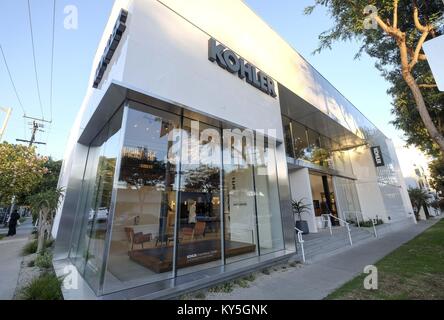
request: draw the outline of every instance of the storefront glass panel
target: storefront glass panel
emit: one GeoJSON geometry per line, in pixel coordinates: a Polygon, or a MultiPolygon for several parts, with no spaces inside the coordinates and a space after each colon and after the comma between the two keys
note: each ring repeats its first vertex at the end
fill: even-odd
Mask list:
{"type": "Polygon", "coordinates": [[[80,230],[76,248],[71,251],[71,257],[88,283],[96,292],[99,290],[103,269],[108,223],[112,205],[112,198],[117,159],[120,152],[121,125],[123,112],[123,108],[121,108],[112,119],[101,131],[91,144],[85,174],[84,189],[79,206],[83,214],[79,216],[80,230]]]}
{"type": "Polygon", "coordinates": [[[176,203],[176,165],[169,157],[169,152],[173,144],[173,139],[169,139],[169,134],[180,127],[180,120],[177,116],[144,106],[144,111],[128,109],[126,129],[121,156],[121,167],[119,173],[111,241],[104,288],[106,292],[110,292],[173,277],[173,257],[176,203]]]}
{"type": "Polygon", "coordinates": [[[355,182],[354,180],[338,177],[334,177],[335,184],[337,196],[337,200],[341,211],[341,217],[346,220],[350,222],[356,222],[357,219],[362,220],[361,211],[357,192],[355,182]]]}
{"type": "Polygon", "coordinates": [[[151,107],[131,102],[123,118],[123,107],[92,142],[85,170],[84,191],[80,200],[79,213],[74,232],[76,236],[70,257],[95,291],[105,294],[160,281],[284,249],[279,199],[275,142],[251,130],[228,129],[199,122],[151,107]],[[121,138],[121,125],[125,131],[121,138]]]}
{"type": "Polygon", "coordinates": [[[223,161],[224,159],[224,215],[225,237],[225,255],[227,263],[236,261],[258,255],[259,251],[257,236],[256,206],[255,197],[254,174],[254,137],[252,133],[243,135],[237,132],[231,131],[225,131],[224,138],[223,161]]]}
{"type": "Polygon", "coordinates": [[[284,249],[282,234],[282,225],[280,217],[280,205],[278,187],[277,171],[274,141],[271,139],[265,139],[264,148],[258,148],[256,155],[255,178],[255,184],[257,208],[257,218],[259,235],[260,253],[262,255],[284,249]]]}
{"type": "Polygon", "coordinates": [[[308,144],[307,131],[305,127],[297,122],[291,121],[291,125],[293,136],[295,151],[294,153],[297,159],[300,158],[305,158],[305,156],[308,150],[308,144]]]}
{"type": "Polygon", "coordinates": [[[178,276],[221,264],[221,240],[220,215],[221,211],[220,186],[221,164],[221,138],[219,129],[184,117],[182,132],[182,150],[179,207],[178,246],[176,258],[176,264],[178,271],[178,276]]]}

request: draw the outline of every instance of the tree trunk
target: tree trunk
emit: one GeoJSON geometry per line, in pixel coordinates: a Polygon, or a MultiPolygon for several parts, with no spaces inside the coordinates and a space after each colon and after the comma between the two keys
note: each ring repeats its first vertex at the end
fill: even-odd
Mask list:
{"type": "Polygon", "coordinates": [[[410,89],[414,97],[416,104],[417,109],[424,124],[430,136],[438,145],[442,153],[444,154],[444,138],[442,134],[438,131],[430,116],[428,111],[423,97],[419,87],[415,80],[410,71],[405,68],[402,73],[403,77],[410,89]]]}
{"type": "Polygon", "coordinates": [[[46,229],[47,219],[49,212],[48,208],[44,208],[40,210],[39,224],[38,239],[37,253],[41,253],[45,248],[46,229]]]}

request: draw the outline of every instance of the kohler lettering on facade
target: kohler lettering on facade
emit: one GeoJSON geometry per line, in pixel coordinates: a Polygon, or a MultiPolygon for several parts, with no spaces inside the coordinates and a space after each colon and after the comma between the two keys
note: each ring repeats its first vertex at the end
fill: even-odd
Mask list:
{"type": "Polygon", "coordinates": [[[222,45],[217,43],[215,39],[211,38],[208,43],[208,59],[212,62],[216,62],[222,68],[233,74],[238,74],[239,78],[244,79],[250,84],[267,94],[273,97],[277,97],[275,86],[275,81],[266,74],[256,69],[256,67],[250,64],[239,57],[231,50],[222,45]]]}

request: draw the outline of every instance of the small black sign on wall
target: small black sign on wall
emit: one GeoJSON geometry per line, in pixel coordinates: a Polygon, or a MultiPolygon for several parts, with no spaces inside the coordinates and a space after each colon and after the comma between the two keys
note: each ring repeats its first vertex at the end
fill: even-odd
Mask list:
{"type": "Polygon", "coordinates": [[[385,165],[382,154],[380,146],[374,146],[376,147],[371,147],[371,152],[373,157],[374,163],[376,167],[380,167],[385,165]]]}

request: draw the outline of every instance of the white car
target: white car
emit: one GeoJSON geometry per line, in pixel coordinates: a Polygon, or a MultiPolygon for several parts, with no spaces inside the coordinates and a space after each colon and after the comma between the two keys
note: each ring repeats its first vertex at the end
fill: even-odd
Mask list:
{"type": "Polygon", "coordinates": [[[107,220],[108,216],[108,208],[102,207],[104,208],[98,208],[97,211],[93,210],[90,211],[89,216],[89,221],[91,221],[95,219],[96,221],[107,220]]]}

